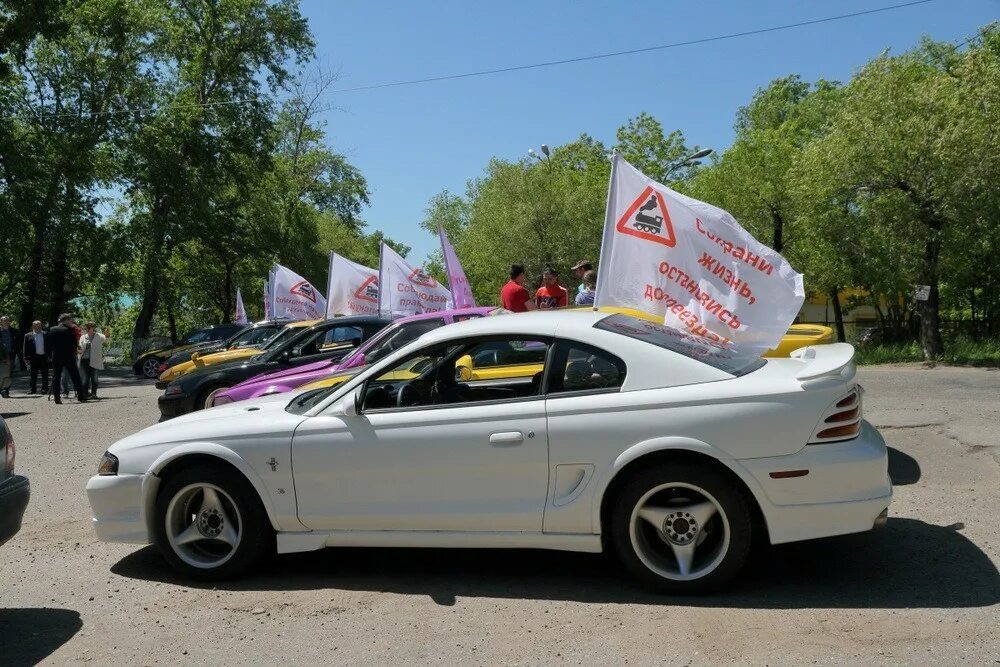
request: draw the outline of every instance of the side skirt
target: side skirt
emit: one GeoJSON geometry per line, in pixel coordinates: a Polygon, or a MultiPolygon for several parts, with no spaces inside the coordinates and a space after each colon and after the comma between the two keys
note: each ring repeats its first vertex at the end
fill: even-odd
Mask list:
{"type": "Polygon", "coordinates": [[[416,548],[486,548],[541,549],[597,553],[603,551],[600,535],[584,534],[554,534],[518,532],[405,531],[382,531],[338,530],[334,531],[283,532],[277,533],[277,551],[282,554],[317,550],[326,547],[393,547],[416,548]]]}

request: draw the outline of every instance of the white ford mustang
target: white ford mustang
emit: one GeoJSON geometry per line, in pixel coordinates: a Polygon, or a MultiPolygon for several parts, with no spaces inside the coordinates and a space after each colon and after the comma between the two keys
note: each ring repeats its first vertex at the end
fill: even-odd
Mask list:
{"type": "Polygon", "coordinates": [[[883,438],[861,416],[862,393],[854,378],[853,349],[846,343],[802,348],[790,359],[760,359],[717,347],[681,332],[627,315],[580,310],[505,315],[468,321],[435,330],[337,387],[226,405],[155,425],[112,445],[87,487],[98,537],[108,541],[157,544],[167,561],[183,573],[204,579],[242,575],[270,550],[286,553],[339,546],[539,548],[594,552],[612,548],[631,573],[651,586],[671,592],[708,591],[724,586],[742,569],[756,534],[774,544],[865,531],[884,523],[892,493],[883,438]],[[455,361],[470,358],[480,379],[463,383],[455,361]]]}

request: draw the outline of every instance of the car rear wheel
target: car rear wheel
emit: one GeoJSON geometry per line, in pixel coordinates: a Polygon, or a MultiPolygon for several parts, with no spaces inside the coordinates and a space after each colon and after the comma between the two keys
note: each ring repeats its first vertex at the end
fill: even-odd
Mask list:
{"type": "Polygon", "coordinates": [[[157,497],[154,527],[154,541],[169,564],[183,575],[204,580],[226,579],[244,574],[274,549],[274,533],[259,498],[249,482],[238,473],[224,466],[199,465],[183,470],[166,480],[157,497]]]}
{"type": "Polygon", "coordinates": [[[143,376],[148,379],[154,379],[158,377],[160,372],[159,370],[161,363],[158,359],[150,357],[142,361],[140,369],[143,376]]]}
{"type": "Polygon", "coordinates": [[[731,582],[742,569],[747,559],[751,542],[751,517],[746,499],[730,479],[716,471],[694,464],[663,465],[643,472],[626,483],[617,498],[612,517],[612,540],[620,559],[631,573],[647,585],[667,593],[704,593],[718,590],[731,582]]]}

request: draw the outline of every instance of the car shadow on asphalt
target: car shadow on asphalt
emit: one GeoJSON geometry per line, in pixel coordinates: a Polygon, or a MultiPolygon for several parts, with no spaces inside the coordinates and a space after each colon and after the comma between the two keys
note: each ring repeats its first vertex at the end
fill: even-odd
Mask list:
{"type": "Polygon", "coordinates": [[[882,531],[766,548],[756,555],[738,585],[727,593],[701,597],[669,597],[646,592],[623,573],[615,560],[607,555],[525,550],[475,550],[342,548],[281,556],[259,573],[238,581],[202,584],[180,578],[165,563],[152,546],[138,550],[115,564],[110,570],[119,576],[181,585],[233,591],[283,591],[333,589],[425,595],[442,605],[454,605],[457,598],[470,597],[563,600],[591,603],[676,604],[704,607],[795,609],[816,608],[952,608],[989,606],[1000,602],[1000,575],[988,556],[959,532],[963,525],[937,526],[913,519],[891,518],[882,531]]]}
{"type": "Polygon", "coordinates": [[[910,485],[916,483],[921,477],[922,472],[919,463],[912,457],[893,447],[887,447],[888,453],[888,470],[890,478],[894,486],[901,486],[910,485]]]}
{"type": "Polygon", "coordinates": [[[6,419],[12,419],[18,417],[29,415],[32,413],[28,412],[0,412],[0,418],[6,419]]]}
{"type": "Polygon", "coordinates": [[[0,608],[0,663],[6,666],[34,665],[48,657],[73,637],[82,627],[82,622],[79,612],[70,609],[52,608],[0,608]]]}

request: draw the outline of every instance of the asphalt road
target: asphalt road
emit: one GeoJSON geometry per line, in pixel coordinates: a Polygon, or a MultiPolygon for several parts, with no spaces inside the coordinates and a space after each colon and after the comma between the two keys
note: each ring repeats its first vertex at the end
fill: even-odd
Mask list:
{"type": "Polygon", "coordinates": [[[155,388],[121,374],[108,378],[96,403],[55,405],[40,397],[24,397],[24,376],[15,380],[15,397],[0,403],[18,444],[17,469],[31,478],[32,498],[21,533],[0,549],[0,664],[65,663],[433,663],[442,664],[551,663],[717,663],[1000,664],[1000,371],[898,366],[862,368],[866,417],[880,427],[890,445],[896,493],[887,528],[878,532],[768,549],[760,553],[741,584],[728,594],[702,598],[671,598],[646,594],[604,556],[545,552],[342,549],[282,557],[256,577],[215,587],[178,581],[152,549],[99,543],[93,536],[84,485],[108,444],[157,420],[155,388]]]}

